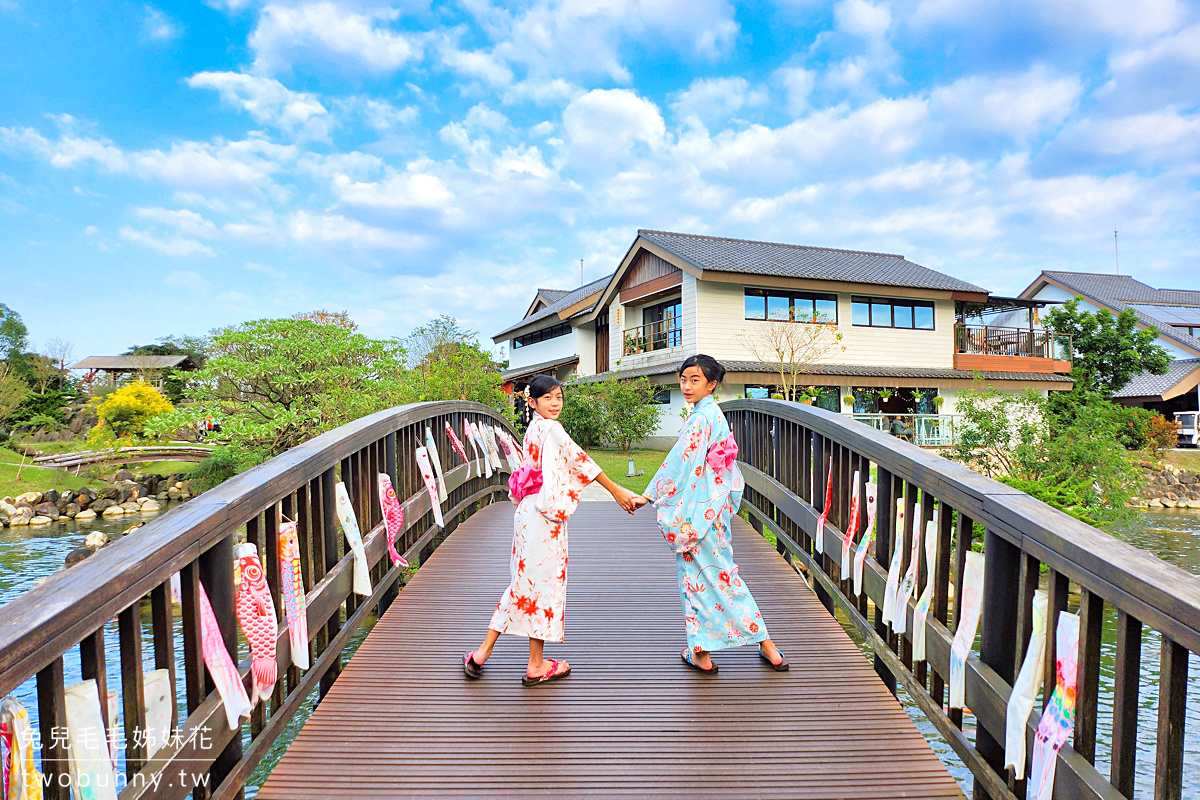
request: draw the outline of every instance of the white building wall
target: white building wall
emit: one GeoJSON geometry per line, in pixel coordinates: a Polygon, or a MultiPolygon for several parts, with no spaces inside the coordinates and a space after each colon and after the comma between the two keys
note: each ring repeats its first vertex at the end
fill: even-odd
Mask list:
{"type": "Polygon", "coordinates": [[[573,334],[576,345],[576,351],[579,357],[579,364],[575,373],[582,376],[593,375],[596,367],[595,360],[595,333],[593,329],[586,327],[574,327],[573,334]]]}
{"type": "MultiPolygon", "coordinates": [[[[577,333],[564,335],[556,338],[520,347],[513,347],[513,340],[509,340],[509,370],[574,356],[578,354],[577,333]]],[[[594,344],[593,346],[593,362],[594,360],[594,344]]]]}
{"type": "MultiPolygon", "coordinates": [[[[920,330],[856,327],[852,323],[852,293],[841,291],[838,295],[838,329],[843,338],[840,344],[820,359],[818,363],[828,363],[885,366],[908,366],[934,368],[952,368],[954,351],[954,302],[948,298],[935,300],[934,330],[920,330]]],[[[746,284],[700,281],[697,285],[698,350],[721,360],[759,361],[745,339],[768,326],[782,324],[744,319],[744,291],[746,284]]],[[[879,296],[902,297],[906,295],[878,292],[879,296]]]]}
{"type": "MultiPolygon", "coordinates": [[[[681,344],[676,347],[642,354],[623,355],[624,343],[624,331],[643,325],[642,305],[620,305],[618,300],[614,299],[609,307],[612,316],[610,320],[610,369],[614,371],[639,368],[655,365],[680,363],[687,355],[696,354],[697,323],[697,303],[696,299],[698,282],[689,273],[683,273],[680,296],[682,311],[682,329],[681,344]],[[616,312],[619,307],[622,314],[619,326],[616,321],[616,312]]],[[[650,305],[666,301],[668,297],[654,300],[650,305]]]]}

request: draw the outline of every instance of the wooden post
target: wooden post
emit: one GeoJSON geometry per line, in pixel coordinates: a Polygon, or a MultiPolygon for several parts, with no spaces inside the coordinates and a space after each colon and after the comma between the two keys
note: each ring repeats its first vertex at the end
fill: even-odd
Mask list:
{"type": "MultiPolygon", "coordinates": [[[[989,529],[985,532],[985,558],[980,655],[981,661],[994,669],[1001,678],[1011,685],[1015,678],[1015,664],[1013,656],[1017,640],[1017,615],[1021,559],[1020,548],[989,529]]],[[[981,723],[976,730],[976,748],[998,775],[1005,776],[1003,741],[997,741],[981,723]]],[[[986,800],[991,797],[984,789],[980,781],[975,781],[975,800],[986,800]]]]}
{"type": "MultiPolygon", "coordinates": [[[[237,659],[237,625],[234,606],[233,575],[233,551],[234,539],[231,533],[201,554],[198,560],[200,580],[208,597],[226,647],[236,663],[237,659]]],[[[240,735],[235,735],[226,747],[215,759],[211,768],[211,786],[218,786],[242,757],[242,743],[240,735]]],[[[216,687],[208,677],[206,692],[212,692],[216,687]]],[[[242,800],[244,793],[239,790],[236,800],[242,800]]]]}
{"type": "MultiPolygon", "coordinates": [[[[894,543],[894,515],[895,501],[894,496],[895,482],[891,473],[880,466],[877,471],[878,492],[877,499],[876,543],[875,561],[887,572],[894,543]]],[[[877,654],[874,658],[874,669],[894,696],[897,692],[896,678],[877,654]]],[[[874,627],[877,634],[886,642],[889,636],[889,626],[882,619],[882,604],[875,604],[874,627]]]]}

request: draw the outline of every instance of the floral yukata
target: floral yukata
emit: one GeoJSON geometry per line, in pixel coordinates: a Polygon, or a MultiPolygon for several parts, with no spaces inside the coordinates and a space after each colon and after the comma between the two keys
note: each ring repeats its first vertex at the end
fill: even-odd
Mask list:
{"type": "Polygon", "coordinates": [[[695,652],[717,650],[763,641],[769,637],[757,604],[742,579],[733,557],[730,521],[740,504],[745,483],[734,458],[736,445],[727,422],[717,403],[710,396],[699,400],[680,433],[679,439],[650,483],[645,495],[656,504],[661,531],[676,555],[680,593],[689,647],[695,652]]]}
{"type": "Polygon", "coordinates": [[[567,521],[578,505],[583,489],[603,471],[567,434],[560,423],[534,414],[524,440],[523,449],[526,460],[541,467],[543,482],[540,490],[523,498],[517,505],[510,570],[511,580],[494,613],[489,628],[500,632],[553,642],[563,642],[568,553],[567,540],[567,521]]]}

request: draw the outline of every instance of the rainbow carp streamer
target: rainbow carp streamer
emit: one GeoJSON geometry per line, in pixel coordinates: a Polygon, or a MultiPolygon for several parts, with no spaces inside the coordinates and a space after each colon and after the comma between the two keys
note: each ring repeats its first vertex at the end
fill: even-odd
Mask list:
{"type": "Polygon", "coordinates": [[[278,552],[280,563],[280,595],[288,626],[291,662],[300,669],[308,669],[310,665],[306,605],[306,596],[301,568],[300,553],[296,531],[297,523],[285,519],[279,523],[278,537],[278,552]]]}

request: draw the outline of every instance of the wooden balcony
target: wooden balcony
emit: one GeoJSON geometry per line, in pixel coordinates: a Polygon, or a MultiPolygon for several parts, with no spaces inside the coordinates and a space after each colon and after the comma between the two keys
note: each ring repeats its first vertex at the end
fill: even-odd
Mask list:
{"type": "Polygon", "coordinates": [[[665,320],[654,322],[628,329],[623,330],[623,355],[627,356],[658,351],[680,346],[682,342],[682,321],[673,317],[665,320]]]}
{"type": "Polygon", "coordinates": [[[1072,346],[1069,336],[1056,335],[1044,329],[1032,329],[990,326],[977,326],[958,324],[955,329],[955,344],[954,367],[960,370],[1051,373],[1070,373],[1072,346]]]}

